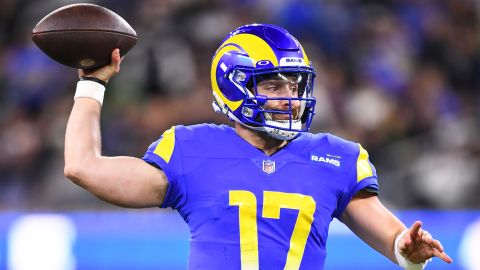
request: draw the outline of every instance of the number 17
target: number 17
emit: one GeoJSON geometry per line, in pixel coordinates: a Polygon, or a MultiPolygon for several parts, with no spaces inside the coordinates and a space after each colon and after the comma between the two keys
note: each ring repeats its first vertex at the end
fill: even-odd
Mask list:
{"type": "MultiPolygon", "coordinates": [[[[291,236],[289,249],[284,269],[288,270],[299,269],[308,236],[310,232],[314,214],[316,207],[316,203],[312,197],[300,194],[269,191],[264,191],[263,196],[263,204],[262,217],[267,218],[280,219],[280,208],[300,210],[291,236]]],[[[231,190],[229,193],[229,205],[239,207],[239,213],[240,245],[242,270],[259,270],[258,248],[257,217],[257,204],[255,195],[252,192],[244,190],[231,190]]]]}

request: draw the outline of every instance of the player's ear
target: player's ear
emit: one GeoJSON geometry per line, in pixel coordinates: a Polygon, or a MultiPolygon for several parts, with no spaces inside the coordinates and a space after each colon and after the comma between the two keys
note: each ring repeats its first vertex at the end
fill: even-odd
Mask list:
{"type": "Polygon", "coordinates": [[[253,84],[253,78],[252,78],[247,82],[246,87],[251,93],[254,93],[253,84]]]}

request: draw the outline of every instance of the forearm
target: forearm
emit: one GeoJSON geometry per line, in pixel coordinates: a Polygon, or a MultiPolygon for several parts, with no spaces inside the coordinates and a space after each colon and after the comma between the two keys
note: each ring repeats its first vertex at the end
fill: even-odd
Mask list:
{"type": "Polygon", "coordinates": [[[373,213],[363,213],[370,218],[365,219],[363,224],[359,224],[351,225],[350,227],[352,231],[373,248],[397,264],[397,261],[394,252],[394,243],[396,238],[406,227],[395,217],[390,212],[386,213],[373,213]]]}
{"type": "MultiPolygon", "coordinates": [[[[71,178],[85,177],[82,168],[88,168],[94,164],[94,159],[101,156],[101,143],[100,120],[101,105],[96,100],[88,98],[76,98],[67,126],[65,141],[65,174],[71,178]]],[[[81,180],[79,179],[71,179],[74,180],[81,180]]]]}
{"type": "Polygon", "coordinates": [[[368,194],[358,194],[357,197],[353,198],[346,210],[342,220],[354,233],[373,248],[394,262],[398,263],[394,254],[394,242],[396,238],[405,228],[404,224],[387,209],[381,204],[377,197],[367,193],[368,194]]]}

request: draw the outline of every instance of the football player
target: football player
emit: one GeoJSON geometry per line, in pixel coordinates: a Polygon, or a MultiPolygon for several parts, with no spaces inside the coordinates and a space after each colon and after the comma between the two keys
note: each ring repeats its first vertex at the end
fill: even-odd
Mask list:
{"type": "Polygon", "coordinates": [[[189,268],[196,269],[322,269],[324,265],[329,225],[333,218],[339,219],[369,245],[405,269],[422,269],[433,256],[448,263],[452,262],[440,243],[424,230],[419,220],[408,228],[380,203],[378,196],[377,173],[369,160],[367,151],[359,144],[345,140],[330,134],[313,134],[308,132],[315,110],[315,99],[312,94],[315,72],[301,44],[286,30],[274,25],[254,24],[240,27],[227,35],[214,55],[211,64],[211,77],[214,109],[233,121],[233,126],[208,124],[172,127],[150,146],[143,158],[102,156],[99,121],[105,86],[110,78],[120,70],[120,57],[118,49],[113,51],[111,64],[90,73],[80,70],[74,104],[67,127],[65,151],[65,174],[71,180],[107,202],[126,207],[170,207],[177,210],[188,225],[191,231],[189,268]]]}

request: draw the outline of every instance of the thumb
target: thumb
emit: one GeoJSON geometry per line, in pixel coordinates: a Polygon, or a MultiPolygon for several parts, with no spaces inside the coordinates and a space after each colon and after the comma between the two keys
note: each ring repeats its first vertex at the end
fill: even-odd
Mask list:
{"type": "Polygon", "coordinates": [[[124,57],[123,58],[120,54],[120,50],[117,48],[112,52],[111,59],[111,64],[114,68],[116,74],[117,73],[120,71],[120,66],[122,61],[124,57]]]}

